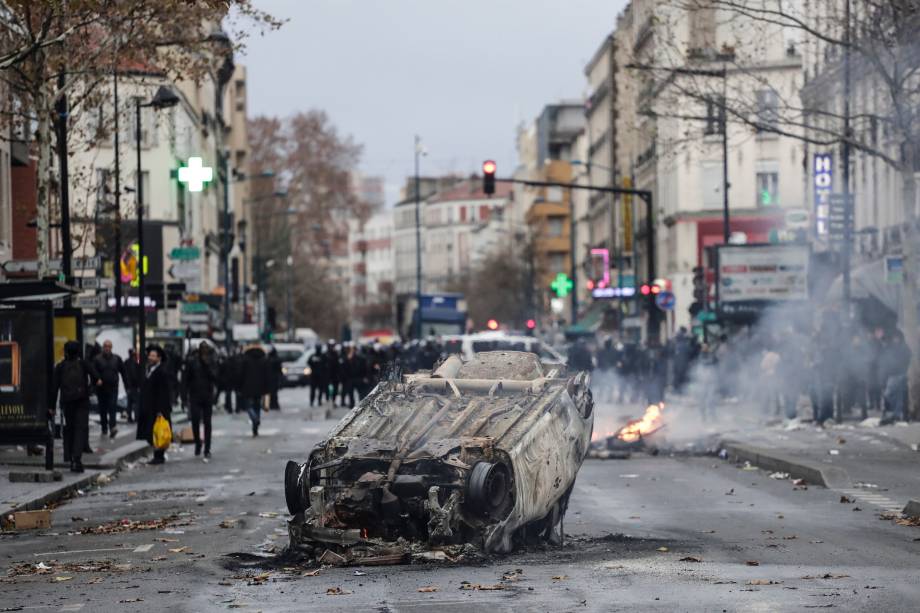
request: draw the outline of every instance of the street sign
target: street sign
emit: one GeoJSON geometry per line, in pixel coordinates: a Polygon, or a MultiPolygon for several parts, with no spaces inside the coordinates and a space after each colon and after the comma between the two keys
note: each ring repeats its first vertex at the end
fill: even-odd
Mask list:
{"type": "Polygon", "coordinates": [[[207,314],[209,311],[209,307],[207,303],[203,302],[183,302],[181,308],[181,312],[184,314],[198,314],[202,313],[207,314]]]}
{"type": "Polygon", "coordinates": [[[170,266],[168,270],[169,275],[176,279],[187,280],[196,279],[201,276],[201,266],[199,261],[180,260],[179,262],[170,266]]]}
{"type": "Polygon", "coordinates": [[[210,314],[206,312],[202,313],[182,313],[180,316],[180,322],[184,324],[189,323],[208,323],[210,320],[210,314]]]}
{"type": "Polygon", "coordinates": [[[668,311],[673,310],[676,302],[675,296],[672,292],[666,291],[661,291],[656,295],[655,300],[656,306],[663,311],[668,311]]]}
{"type": "Polygon", "coordinates": [[[198,260],[200,257],[200,248],[196,246],[189,246],[185,247],[176,247],[171,250],[169,256],[170,259],[184,261],[198,260]]]}
{"type": "Polygon", "coordinates": [[[85,290],[93,290],[100,289],[102,286],[100,282],[102,279],[95,277],[76,277],[74,280],[74,284],[85,290]]]}
{"type": "Polygon", "coordinates": [[[101,309],[104,303],[102,295],[79,295],[74,297],[73,302],[73,307],[81,309],[101,309]]]}
{"type": "MultiPolygon", "coordinates": [[[[38,272],[38,260],[9,260],[1,265],[5,272],[10,273],[38,272]]],[[[99,256],[91,257],[78,257],[72,259],[72,270],[95,270],[100,266],[101,260],[99,256]]],[[[58,271],[62,270],[62,260],[58,259],[53,259],[48,261],[48,269],[51,271],[58,271]]]]}

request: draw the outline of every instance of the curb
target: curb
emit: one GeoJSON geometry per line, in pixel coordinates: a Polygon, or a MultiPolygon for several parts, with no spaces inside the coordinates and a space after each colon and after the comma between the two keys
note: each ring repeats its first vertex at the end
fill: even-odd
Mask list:
{"type": "Polygon", "coordinates": [[[837,467],[820,465],[776,451],[748,445],[729,440],[720,441],[719,447],[726,450],[732,458],[748,461],[752,464],[765,469],[782,472],[786,472],[795,477],[803,479],[809,484],[820,485],[830,489],[851,487],[852,481],[845,470],[837,467]]]}
{"type": "Polygon", "coordinates": [[[904,508],[902,512],[905,515],[911,518],[920,519],[920,501],[916,500],[910,500],[904,508]]]}

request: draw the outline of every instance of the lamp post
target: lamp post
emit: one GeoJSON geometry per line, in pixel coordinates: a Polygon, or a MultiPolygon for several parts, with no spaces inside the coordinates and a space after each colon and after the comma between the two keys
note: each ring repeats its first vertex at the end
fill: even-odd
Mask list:
{"type": "Polygon", "coordinates": [[[416,134],[415,139],[414,166],[415,181],[415,219],[416,241],[416,316],[417,320],[416,325],[416,339],[421,340],[423,332],[422,319],[422,269],[421,246],[420,215],[420,203],[421,199],[420,190],[419,157],[424,154],[420,137],[416,134]]]}
{"type": "Polygon", "coordinates": [[[145,289],[145,276],[144,265],[145,257],[143,231],[144,208],[143,189],[143,180],[141,158],[141,147],[142,143],[141,130],[141,109],[149,107],[158,110],[175,106],[180,100],[173,90],[165,86],[160,86],[152,100],[143,104],[138,97],[135,102],[135,128],[136,156],[137,165],[136,192],[138,258],[137,262],[139,311],[138,326],[139,342],[138,340],[139,356],[141,360],[146,360],[145,346],[146,328],[145,289]]]}
{"type": "Polygon", "coordinates": [[[237,221],[238,246],[241,254],[242,264],[242,279],[241,290],[243,321],[247,323],[247,316],[248,312],[247,305],[248,285],[247,280],[246,230],[249,223],[244,219],[237,221]]]}

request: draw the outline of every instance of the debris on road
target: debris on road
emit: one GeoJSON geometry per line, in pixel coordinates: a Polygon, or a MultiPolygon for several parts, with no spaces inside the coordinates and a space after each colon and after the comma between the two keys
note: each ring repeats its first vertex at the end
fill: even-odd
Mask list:
{"type": "Polygon", "coordinates": [[[692,556],[686,556],[682,558],[681,557],[679,561],[684,562],[702,563],[702,560],[700,557],[692,556]]]}
{"type": "Polygon", "coordinates": [[[189,522],[178,523],[184,519],[177,514],[173,514],[162,518],[147,520],[136,520],[122,519],[95,526],[88,526],[79,530],[79,534],[114,534],[139,531],[158,530],[171,526],[178,525],[189,525],[189,522]]]}
{"type": "Polygon", "coordinates": [[[334,596],[343,595],[347,595],[353,593],[350,591],[344,590],[340,587],[331,587],[326,589],[326,595],[336,595],[334,596]]]}
{"type": "Polygon", "coordinates": [[[789,479],[790,475],[788,472],[774,472],[769,475],[770,479],[783,480],[789,479]]]}
{"type": "Polygon", "coordinates": [[[749,566],[758,566],[760,565],[759,561],[755,560],[748,560],[744,563],[749,566]]]}
{"type": "Polygon", "coordinates": [[[462,581],[459,590],[484,591],[497,591],[504,590],[505,586],[502,584],[474,584],[467,581],[462,581]]]}
{"type": "Polygon", "coordinates": [[[440,591],[438,586],[425,586],[417,589],[418,592],[423,593],[432,593],[440,591]]]}

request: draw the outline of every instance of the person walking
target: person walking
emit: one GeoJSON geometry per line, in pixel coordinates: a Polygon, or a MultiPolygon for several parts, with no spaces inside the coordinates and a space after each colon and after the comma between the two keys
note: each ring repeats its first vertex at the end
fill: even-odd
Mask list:
{"type": "Polygon", "coordinates": [[[270,375],[269,366],[265,351],[259,345],[251,345],[244,350],[240,365],[239,385],[241,400],[249,415],[252,427],[252,436],[257,438],[258,434],[263,397],[270,392],[270,375]]]}
{"type": "Polygon", "coordinates": [[[316,406],[322,406],[325,398],[328,392],[328,377],[326,371],[326,361],[322,353],[323,347],[321,344],[316,344],[313,354],[309,357],[307,362],[311,372],[309,381],[310,391],[310,407],[313,407],[315,401],[316,406]]]}
{"type": "Polygon", "coordinates": [[[269,372],[269,395],[270,393],[269,408],[272,410],[281,410],[278,398],[278,394],[283,378],[283,370],[281,360],[276,349],[273,346],[268,355],[267,360],[269,372]]]}
{"type": "MultiPolygon", "coordinates": [[[[146,440],[149,444],[153,445],[153,427],[157,416],[161,415],[171,424],[171,414],[172,408],[170,382],[170,375],[165,368],[166,355],[163,349],[157,345],[148,346],[146,365],[140,395],[141,405],[138,420],[137,439],[146,440]]],[[[155,450],[153,459],[148,463],[154,465],[165,463],[165,450],[155,450]]]]}
{"type": "Polygon", "coordinates": [[[143,369],[138,356],[134,348],[129,348],[128,357],[124,365],[124,377],[127,399],[127,419],[128,423],[134,423],[137,418],[137,410],[141,385],[143,380],[143,369]]]}
{"type": "Polygon", "coordinates": [[[91,386],[98,378],[91,365],[82,359],[80,343],[68,340],[64,347],[64,359],[56,365],[53,374],[50,414],[53,421],[56,405],[60,394],[60,405],[64,416],[65,424],[63,435],[64,457],[70,459],[70,472],[83,473],[82,456],[89,426],[89,399],[91,386]]]}
{"type": "Polygon", "coordinates": [[[195,457],[201,455],[202,449],[201,426],[204,425],[204,458],[209,459],[211,455],[212,414],[219,381],[213,351],[208,343],[202,342],[187,360],[182,381],[182,387],[183,397],[188,408],[192,427],[195,446],[195,457]]]}
{"type": "Polygon", "coordinates": [[[122,359],[112,351],[113,345],[110,340],[104,340],[102,350],[93,360],[93,366],[98,378],[96,382],[96,388],[102,431],[102,435],[109,434],[111,438],[115,438],[117,431],[116,419],[117,411],[117,400],[119,385],[119,378],[126,382],[124,365],[122,359]]]}

